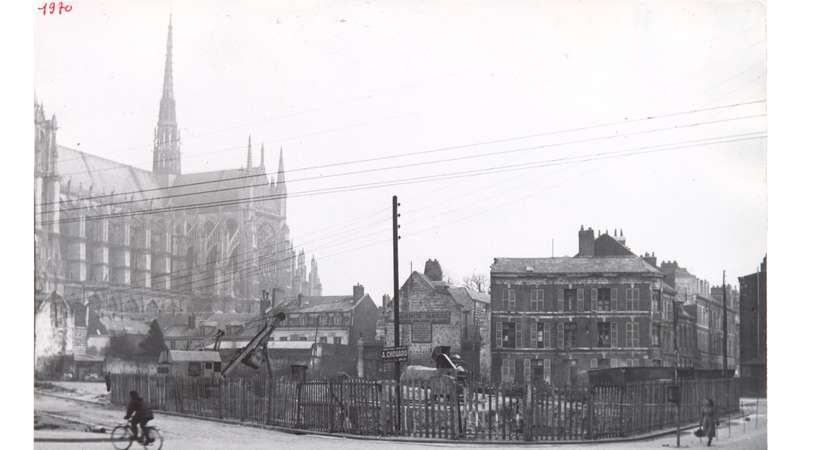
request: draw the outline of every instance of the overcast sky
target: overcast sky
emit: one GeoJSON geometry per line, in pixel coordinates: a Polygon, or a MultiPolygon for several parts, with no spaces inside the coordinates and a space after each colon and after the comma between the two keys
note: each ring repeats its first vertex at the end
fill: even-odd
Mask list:
{"type": "MultiPolygon", "coordinates": [[[[550,257],[553,238],[555,256],[575,254],[579,226],[624,230],[628,245],[635,253],[654,252],[659,260],[675,260],[715,285],[725,268],[730,283],[756,268],[767,249],[766,130],[766,97],[765,9],[757,1],[517,1],[425,2],[383,1],[175,1],[172,5],[174,32],[174,91],[182,136],[183,172],[238,168],[245,163],[247,136],[265,145],[268,171],[275,172],[279,148],[283,146],[290,192],[449,174],[532,163],[518,170],[289,199],[288,220],[295,244],[317,257],[325,294],[347,293],[359,281],[376,300],[392,290],[390,196],[398,194],[401,204],[400,281],[430,258],[438,258],[447,274],[457,280],[473,272],[488,273],[493,257],[550,257]],[[435,150],[439,151],[305,171],[312,166],[435,150]],[[299,181],[319,174],[337,176],[299,181]]],[[[60,144],[147,169],[151,168],[153,131],[158,115],[170,1],[137,2],[74,0],[70,15],[35,17],[35,92],[49,113],[57,114],[60,144]]]]}

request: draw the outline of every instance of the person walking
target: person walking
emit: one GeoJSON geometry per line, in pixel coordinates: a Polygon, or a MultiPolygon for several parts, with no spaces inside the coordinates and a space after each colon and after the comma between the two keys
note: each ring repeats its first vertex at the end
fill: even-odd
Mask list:
{"type": "Polygon", "coordinates": [[[712,440],[715,436],[716,427],[715,410],[714,404],[711,398],[706,399],[702,408],[702,413],[700,423],[700,427],[702,431],[702,437],[708,437],[707,446],[711,446],[712,440]]]}

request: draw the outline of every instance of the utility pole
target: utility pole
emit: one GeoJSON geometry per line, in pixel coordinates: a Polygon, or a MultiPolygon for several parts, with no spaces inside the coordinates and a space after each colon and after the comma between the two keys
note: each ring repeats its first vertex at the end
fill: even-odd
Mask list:
{"type": "Polygon", "coordinates": [[[726,275],[726,271],[723,270],[723,282],[722,286],[723,294],[723,307],[722,328],[723,326],[722,334],[723,340],[722,344],[723,360],[723,375],[726,379],[727,375],[727,339],[728,335],[727,330],[727,296],[726,275]]]}
{"type": "MultiPolygon", "coordinates": [[[[393,194],[392,203],[393,231],[393,285],[394,293],[393,302],[394,324],[394,347],[400,346],[399,298],[398,249],[398,242],[399,238],[398,231],[399,227],[398,220],[399,215],[398,210],[399,205],[397,196],[393,194]]],[[[401,399],[400,370],[400,361],[395,360],[394,373],[396,385],[396,403],[397,411],[395,429],[400,434],[401,424],[401,399]]]]}
{"type": "Polygon", "coordinates": [[[680,387],[678,374],[680,353],[678,334],[678,306],[676,301],[672,299],[673,311],[674,342],[675,358],[674,383],[678,393],[678,396],[676,404],[676,448],[680,447],[680,414],[681,392],[681,387],[680,387]]]}

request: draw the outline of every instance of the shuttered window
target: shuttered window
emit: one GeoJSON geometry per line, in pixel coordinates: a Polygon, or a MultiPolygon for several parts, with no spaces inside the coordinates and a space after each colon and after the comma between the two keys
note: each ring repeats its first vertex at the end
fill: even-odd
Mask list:
{"type": "Polygon", "coordinates": [[[561,313],[564,309],[564,288],[558,286],[557,291],[557,305],[556,310],[561,313]]]}
{"type": "Polygon", "coordinates": [[[617,297],[618,288],[616,287],[611,287],[611,310],[620,310],[622,309],[620,305],[618,304],[617,297]]]}
{"type": "Polygon", "coordinates": [[[551,383],[551,360],[549,359],[544,359],[543,362],[543,381],[547,383],[551,383]]]}
{"type": "Polygon", "coordinates": [[[611,346],[612,347],[619,347],[617,324],[616,322],[611,322],[610,326],[611,346]]]}
{"type": "Polygon", "coordinates": [[[537,348],[537,344],[538,334],[537,330],[539,325],[542,325],[534,321],[529,324],[529,332],[530,348],[537,348]]]}
{"type": "Polygon", "coordinates": [[[524,376],[524,382],[528,384],[529,383],[531,382],[531,360],[529,359],[525,359],[524,362],[523,372],[524,376]]]}
{"type": "Polygon", "coordinates": [[[564,346],[564,325],[562,322],[558,322],[560,323],[557,323],[557,338],[556,347],[559,348],[563,348],[564,346]]]}
{"type": "Polygon", "coordinates": [[[577,311],[584,311],[586,310],[584,296],[585,288],[581,287],[577,288],[577,305],[576,307],[577,311]]]}
{"type": "Polygon", "coordinates": [[[598,310],[598,289],[596,288],[592,288],[591,291],[591,309],[595,311],[598,310]]]}

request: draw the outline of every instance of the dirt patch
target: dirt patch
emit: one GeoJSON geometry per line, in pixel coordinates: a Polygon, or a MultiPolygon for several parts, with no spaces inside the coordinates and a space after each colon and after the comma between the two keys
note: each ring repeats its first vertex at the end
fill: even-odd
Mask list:
{"type": "Polygon", "coordinates": [[[35,414],[34,417],[34,430],[45,430],[68,429],[76,429],[75,425],[60,419],[50,416],[39,415],[35,414]]]}
{"type": "Polygon", "coordinates": [[[46,391],[55,392],[74,392],[74,390],[70,389],[48,382],[34,382],[34,388],[46,391]]]}

